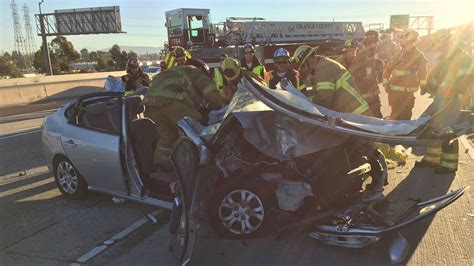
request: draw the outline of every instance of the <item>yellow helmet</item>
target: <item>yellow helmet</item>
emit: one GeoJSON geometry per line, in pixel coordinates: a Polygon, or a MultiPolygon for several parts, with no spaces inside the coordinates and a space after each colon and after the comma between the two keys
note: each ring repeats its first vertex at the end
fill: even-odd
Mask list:
{"type": "Polygon", "coordinates": [[[300,45],[295,51],[293,55],[293,60],[297,65],[298,70],[304,63],[318,48],[319,47],[314,47],[314,48],[308,45],[300,45]]]}
{"type": "Polygon", "coordinates": [[[357,44],[356,41],[352,39],[347,39],[349,40],[346,40],[344,44],[344,48],[341,50],[346,51],[349,49],[353,49],[357,48],[357,44]]]}
{"type": "Polygon", "coordinates": [[[408,41],[412,41],[414,42],[418,39],[419,35],[418,32],[412,29],[408,29],[404,30],[400,38],[408,41]]]}
{"type": "Polygon", "coordinates": [[[437,49],[447,42],[450,38],[451,37],[451,33],[449,29],[441,29],[430,35],[430,39],[432,43],[433,47],[433,48],[437,49]]]}
{"type": "Polygon", "coordinates": [[[234,80],[239,77],[240,73],[241,73],[241,69],[239,61],[233,58],[229,57],[223,60],[220,67],[223,74],[226,79],[226,80],[230,81],[234,80]]]}

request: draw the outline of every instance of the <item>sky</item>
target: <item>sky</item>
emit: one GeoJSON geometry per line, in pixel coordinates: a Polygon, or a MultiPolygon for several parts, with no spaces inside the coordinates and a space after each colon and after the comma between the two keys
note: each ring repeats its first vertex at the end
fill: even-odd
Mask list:
{"type": "MultiPolygon", "coordinates": [[[[210,8],[212,22],[220,22],[231,16],[263,17],[267,20],[276,21],[361,21],[365,27],[371,23],[383,23],[388,28],[390,15],[401,14],[408,14],[412,16],[435,16],[434,25],[436,29],[453,26],[474,20],[472,13],[474,9],[474,0],[364,0],[297,0],[293,1],[263,0],[241,0],[237,1],[223,0],[210,1],[180,0],[66,0],[44,0],[42,7],[43,13],[52,12],[58,9],[66,9],[105,6],[120,6],[122,27],[126,34],[113,34],[66,36],[72,42],[77,50],[86,48],[90,51],[105,48],[109,48],[116,43],[122,46],[142,46],[161,47],[167,38],[165,24],[165,11],[180,8],[210,8]]],[[[14,48],[13,27],[10,5],[12,0],[0,0],[0,52],[10,51],[14,48]]],[[[22,7],[26,2],[30,9],[31,22],[35,34],[36,30],[34,15],[38,13],[38,0],[15,0],[19,8],[23,33],[25,37],[22,7]]],[[[41,39],[35,35],[36,45],[40,47],[41,39]]],[[[53,38],[49,37],[49,41],[53,38]]]]}

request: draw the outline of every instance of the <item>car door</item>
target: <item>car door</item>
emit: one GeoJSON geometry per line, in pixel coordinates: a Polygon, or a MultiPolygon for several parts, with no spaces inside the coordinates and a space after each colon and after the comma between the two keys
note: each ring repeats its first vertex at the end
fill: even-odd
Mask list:
{"type": "Polygon", "coordinates": [[[178,184],[170,220],[170,231],[171,235],[169,245],[171,253],[180,260],[182,265],[188,264],[192,257],[198,234],[200,209],[201,201],[205,192],[205,187],[200,180],[199,167],[200,157],[197,146],[189,139],[183,137],[178,140],[174,147],[172,154],[172,158],[173,166],[177,174],[178,184]]]}
{"type": "Polygon", "coordinates": [[[123,194],[127,192],[125,181],[124,171],[122,167],[121,143],[122,125],[122,95],[119,93],[102,93],[98,94],[93,94],[82,98],[73,106],[74,110],[69,120],[64,129],[61,139],[63,145],[67,156],[79,172],[87,182],[89,186],[109,193],[118,194],[123,194]]]}

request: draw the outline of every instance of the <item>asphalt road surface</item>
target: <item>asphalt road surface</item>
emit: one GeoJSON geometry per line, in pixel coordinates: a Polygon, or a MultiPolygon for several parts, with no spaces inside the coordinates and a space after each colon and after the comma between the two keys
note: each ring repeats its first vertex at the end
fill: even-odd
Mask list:
{"type": "MultiPolygon", "coordinates": [[[[41,137],[39,129],[43,117],[57,108],[60,103],[41,106],[21,106],[0,111],[0,265],[67,265],[83,261],[87,264],[149,265],[172,265],[177,263],[168,251],[168,212],[131,202],[115,204],[109,196],[90,193],[88,199],[80,201],[64,199],[56,188],[53,177],[46,168],[41,149],[41,137]],[[145,219],[143,215],[153,212],[159,222],[154,224],[145,219]],[[114,243],[108,242],[103,250],[103,242],[112,238],[117,239],[114,243]]],[[[302,235],[288,233],[269,236],[265,238],[241,241],[219,239],[213,231],[203,225],[191,265],[315,265],[387,265],[387,241],[368,248],[357,250],[328,247],[302,235]]],[[[410,251],[407,263],[413,265],[474,265],[474,190],[472,189],[457,201],[437,214],[403,231],[410,244],[410,251]]],[[[456,175],[435,175],[431,169],[413,169],[413,163],[424,151],[416,149],[405,166],[390,170],[389,185],[386,191],[392,197],[408,197],[425,199],[439,195],[463,186],[473,186],[474,162],[462,144],[460,150],[460,169],[456,175]]],[[[425,97],[417,101],[415,116],[419,115],[430,100],[425,97]]],[[[388,114],[388,108],[384,102],[384,114],[388,114]]]]}

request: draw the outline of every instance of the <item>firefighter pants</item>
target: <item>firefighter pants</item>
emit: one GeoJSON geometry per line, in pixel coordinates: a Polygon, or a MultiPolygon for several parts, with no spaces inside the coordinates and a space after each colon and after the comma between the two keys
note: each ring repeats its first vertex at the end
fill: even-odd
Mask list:
{"type": "Polygon", "coordinates": [[[189,117],[197,121],[201,120],[201,115],[198,111],[188,104],[179,100],[170,99],[169,103],[159,106],[147,106],[146,115],[156,123],[158,130],[159,139],[155,149],[154,157],[153,161],[154,165],[168,171],[172,170],[171,162],[169,159],[172,147],[178,138],[178,129],[176,123],[185,117],[189,117]]]}
{"type": "Polygon", "coordinates": [[[383,116],[381,112],[381,103],[379,95],[377,93],[377,95],[366,98],[364,99],[366,100],[373,115],[373,117],[379,118],[383,118],[383,116]]]}
{"type": "Polygon", "coordinates": [[[391,111],[390,120],[411,120],[412,114],[412,110],[414,106],[415,98],[413,92],[407,92],[391,91],[388,96],[389,105],[391,106],[391,111]]]}
{"type": "Polygon", "coordinates": [[[440,145],[429,147],[427,147],[426,155],[424,156],[422,160],[434,166],[438,166],[446,168],[453,171],[457,171],[458,163],[458,156],[459,156],[458,152],[459,146],[457,139],[452,141],[446,140],[440,145]]]}

